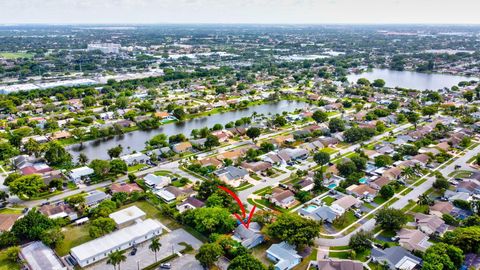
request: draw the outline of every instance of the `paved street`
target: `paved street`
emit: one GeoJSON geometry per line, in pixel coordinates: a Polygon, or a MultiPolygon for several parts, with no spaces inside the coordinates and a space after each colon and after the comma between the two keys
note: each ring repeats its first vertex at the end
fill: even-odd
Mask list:
{"type": "MultiPolygon", "coordinates": [[[[280,182],[285,180],[289,178],[291,173],[295,172],[286,170],[289,172],[273,178],[263,178],[267,180],[265,182],[261,181],[256,185],[254,186],[239,192],[238,195],[242,202],[246,202],[248,197],[256,191],[269,186],[277,186],[280,182]]],[[[334,156],[340,156],[353,151],[361,145],[357,143],[346,148],[340,149],[334,156]]],[[[307,170],[316,165],[316,163],[312,162],[305,161],[299,166],[296,168],[303,170],[307,170]]],[[[378,135],[367,141],[363,143],[368,144],[379,140],[388,135],[388,133],[382,133],[384,134],[378,135]]],[[[412,124],[406,124],[391,130],[395,133],[400,132],[410,127],[412,124]]],[[[249,204],[248,206],[249,210],[251,207],[249,204]]]]}
{"type": "MultiPolygon", "coordinates": [[[[422,194],[432,187],[435,177],[428,177],[426,181],[420,185],[416,187],[412,186],[413,190],[404,196],[401,196],[398,201],[392,204],[391,207],[397,209],[401,209],[407,205],[409,200],[414,200],[418,198],[418,196],[422,194]]],[[[319,238],[316,239],[316,244],[326,246],[341,246],[348,245],[350,238],[350,236],[361,230],[370,231],[375,228],[375,219],[369,220],[351,233],[349,235],[333,239],[319,238]]],[[[464,164],[471,158],[477,155],[480,151],[480,145],[473,149],[468,151],[462,156],[444,168],[439,170],[444,176],[446,176],[455,170],[455,166],[464,164]]]]}

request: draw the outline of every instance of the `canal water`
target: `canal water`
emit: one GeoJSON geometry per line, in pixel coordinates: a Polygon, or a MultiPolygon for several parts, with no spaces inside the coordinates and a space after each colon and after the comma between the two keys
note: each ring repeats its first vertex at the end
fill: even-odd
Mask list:
{"type": "Polygon", "coordinates": [[[358,74],[352,74],[347,77],[350,82],[355,82],[360,78],[366,78],[372,82],[376,79],[384,79],[387,87],[397,87],[420,90],[437,90],[445,87],[449,88],[457,84],[462,81],[478,80],[478,78],[444,74],[430,73],[432,74],[407,71],[398,71],[386,69],[374,69],[371,71],[358,74]]]}
{"type": "Polygon", "coordinates": [[[255,112],[266,116],[284,112],[284,111],[291,112],[297,109],[301,109],[310,105],[304,102],[283,100],[278,102],[258,105],[238,110],[215,114],[186,121],[167,124],[162,126],[157,129],[149,130],[138,130],[118,136],[108,138],[85,142],[82,145],[78,144],[69,146],[67,149],[72,155],[75,161],[80,153],[84,153],[90,160],[97,159],[108,159],[107,150],[118,145],[122,145],[124,154],[144,150],[146,142],[156,135],[162,133],[168,136],[174,135],[182,133],[188,137],[193,129],[200,129],[206,127],[211,127],[218,123],[224,125],[232,121],[238,120],[243,117],[250,117],[255,112]]]}

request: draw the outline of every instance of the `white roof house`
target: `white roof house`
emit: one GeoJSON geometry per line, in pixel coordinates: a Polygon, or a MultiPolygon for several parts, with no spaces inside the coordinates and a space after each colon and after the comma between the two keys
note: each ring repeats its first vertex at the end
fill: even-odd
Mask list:
{"type": "Polygon", "coordinates": [[[42,270],[46,269],[57,270],[65,270],[67,269],[51,248],[48,247],[40,241],[36,241],[22,247],[20,251],[20,256],[25,262],[27,269],[32,270],[42,270]]]}
{"type": "Polygon", "coordinates": [[[145,212],[144,212],[136,206],[132,206],[115,212],[110,214],[109,217],[113,219],[117,225],[117,227],[123,227],[123,225],[130,223],[136,220],[144,218],[146,216],[145,212]]]}
{"type": "Polygon", "coordinates": [[[71,179],[71,180],[75,181],[75,182],[80,180],[84,177],[90,175],[94,173],[94,170],[86,166],[82,167],[80,167],[78,168],[72,169],[69,175],[71,179]]]}
{"type": "Polygon", "coordinates": [[[162,232],[162,226],[158,221],[151,219],[146,219],[128,227],[115,231],[109,234],[78,246],[71,249],[71,254],[82,268],[83,267],[99,261],[108,257],[108,254],[113,251],[126,249],[160,235],[162,232]]]}
{"type": "Polygon", "coordinates": [[[157,196],[166,202],[169,203],[175,200],[176,198],[175,194],[172,193],[165,189],[162,189],[155,192],[156,197],[157,196]]]}
{"type": "Polygon", "coordinates": [[[140,152],[136,153],[122,156],[119,158],[124,161],[127,165],[133,165],[141,163],[145,163],[151,159],[146,155],[140,152]]]}
{"type": "Polygon", "coordinates": [[[160,189],[170,184],[172,182],[171,181],[170,177],[157,175],[153,174],[149,174],[144,177],[145,183],[145,184],[151,188],[158,189],[160,189]]]}

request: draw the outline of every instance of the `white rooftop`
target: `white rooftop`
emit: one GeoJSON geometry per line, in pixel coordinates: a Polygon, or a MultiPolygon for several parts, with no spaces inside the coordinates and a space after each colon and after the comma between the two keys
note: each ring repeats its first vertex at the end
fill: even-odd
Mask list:
{"type": "Polygon", "coordinates": [[[107,253],[111,250],[124,244],[140,239],[144,240],[144,236],[154,231],[158,230],[162,228],[161,224],[157,221],[152,219],[147,219],[141,222],[140,222],[128,227],[115,231],[109,234],[78,246],[71,249],[71,254],[76,258],[82,261],[97,255],[107,253]]]}
{"type": "Polygon", "coordinates": [[[76,168],[71,170],[70,175],[71,177],[75,179],[79,178],[83,176],[89,175],[94,173],[94,170],[86,166],[78,168],[76,168]]]}
{"type": "Polygon", "coordinates": [[[21,254],[24,258],[30,269],[35,270],[43,270],[47,269],[56,270],[60,270],[67,269],[61,262],[52,249],[48,247],[40,241],[36,241],[38,242],[33,242],[21,248],[21,254]]]}
{"type": "Polygon", "coordinates": [[[117,225],[134,220],[141,218],[145,216],[145,212],[144,212],[136,206],[132,206],[115,212],[110,214],[109,217],[113,219],[117,225]]]}

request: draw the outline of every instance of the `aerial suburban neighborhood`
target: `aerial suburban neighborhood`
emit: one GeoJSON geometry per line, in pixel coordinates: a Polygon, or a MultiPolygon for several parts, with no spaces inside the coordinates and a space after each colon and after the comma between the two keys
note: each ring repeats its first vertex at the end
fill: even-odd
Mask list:
{"type": "Polygon", "coordinates": [[[339,270],[422,269],[433,270],[480,269],[480,27],[476,25],[269,25],[79,24],[1,25],[0,30],[0,270],[147,269],[297,270],[314,269],[339,270]]]}

